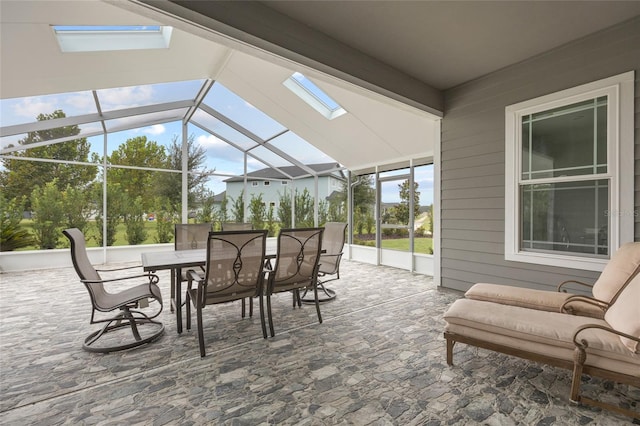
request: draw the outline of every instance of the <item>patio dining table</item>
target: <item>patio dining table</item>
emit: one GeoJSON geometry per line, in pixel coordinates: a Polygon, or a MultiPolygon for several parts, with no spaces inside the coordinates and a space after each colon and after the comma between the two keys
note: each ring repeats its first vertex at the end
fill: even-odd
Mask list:
{"type": "MultiPolygon", "coordinates": [[[[206,262],[206,249],[197,249],[193,250],[179,250],[147,252],[141,254],[143,270],[146,272],[155,272],[161,270],[170,270],[171,274],[171,286],[172,292],[170,302],[176,314],[176,324],[178,333],[182,333],[182,299],[181,278],[183,269],[191,269],[205,266],[206,262]]],[[[277,253],[277,238],[266,238],[265,259],[269,260],[275,258],[277,253]]]]}

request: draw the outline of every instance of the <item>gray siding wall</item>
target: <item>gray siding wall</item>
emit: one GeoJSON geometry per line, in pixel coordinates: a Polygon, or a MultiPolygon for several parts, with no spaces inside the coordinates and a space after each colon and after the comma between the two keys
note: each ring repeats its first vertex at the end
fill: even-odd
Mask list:
{"type": "MultiPolygon", "coordinates": [[[[635,209],[640,211],[640,16],[632,20],[577,41],[445,92],[445,112],[442,124],[441,155],[441,205],[442,211],[441,270],[441,286],[465,291],[475,282],[490,282],[550,290],[563,280],[574,278],[593,283],[599,274],[595,272],[504,261],[505,106],[633,70],[635,70],[635,209]]],[[[640,242],[640,218],[636,216],[634,240],[640,242]]]]}

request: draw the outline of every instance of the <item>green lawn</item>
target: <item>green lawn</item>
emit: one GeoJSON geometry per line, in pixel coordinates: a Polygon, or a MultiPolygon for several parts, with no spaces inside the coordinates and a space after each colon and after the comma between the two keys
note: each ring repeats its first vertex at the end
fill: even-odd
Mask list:
{"type": "MultiPolygon", "coordinates": [[[[387,249],[392,249],[396,250],[409,251],[409,238],[404,238],[402,239],[383,239],[381,243],[382,243],[382,248],[387,249]]],[[[414,252],[416,253],[431,254],[430,250],[433,244],[432,238],[414,238],[414,252]]]]}

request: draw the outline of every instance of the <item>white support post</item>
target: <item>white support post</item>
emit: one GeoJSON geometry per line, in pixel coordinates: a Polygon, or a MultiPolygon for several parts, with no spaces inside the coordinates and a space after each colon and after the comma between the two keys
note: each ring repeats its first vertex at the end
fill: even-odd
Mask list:
{"type": "Polygon", "coordinates": [[[181,196],[182,204],[182,223],[188,223],[188,194],[188,172],[189,174],[188,165],[188,154],[189,156],[188,148],[188,144],[187,123],[183,122],[182,127],[182,166],[181,164],[182,172],[182,181],[181,185],[182,197],[181,196]]]}

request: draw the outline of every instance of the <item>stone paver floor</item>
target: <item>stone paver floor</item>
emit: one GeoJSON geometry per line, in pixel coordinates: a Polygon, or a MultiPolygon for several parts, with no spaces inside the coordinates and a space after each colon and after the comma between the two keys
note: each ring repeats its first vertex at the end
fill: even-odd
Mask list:
{"type": "MultiPolygon", "coordinates": [[[[322,305],[323,324],[318,324],[313,304],[292,310],[290,296],[282,294],[274,298],[276,337],[263,340],[257,308],[253,318],[240,318],[240,304],[207,307],[204,316],[207,357],[200,359],[195,328],[178,336],[173,315],[166,306],[159,318],[167,328],[160,340],[139,349],[103,355],[82,351],[82,341],[94,328],[88,324],[90,313],[89,297],[72,268],[0,274],[0,424],[24,425],[85,424],[112,425],[132,424],[151,425],[175,424],[420,425],[475,424],[502,425],[616,425],[633,423],[630,419],[596,409],[569,405],[570,372],[459,344],[454,352],[455,367],[446,366],[442,313],[460,294],[437,289],[430,278],[391,268],[343,261],[340,280],[329,285],[338,292],[338,299],[322,305]]],[[[585,394],[623,405],[639,405],[640,389],[585,377],[585,394]]],[[[166,299],[169,294],[168,273],[160,273],[160,285],[166,299]]]]}

